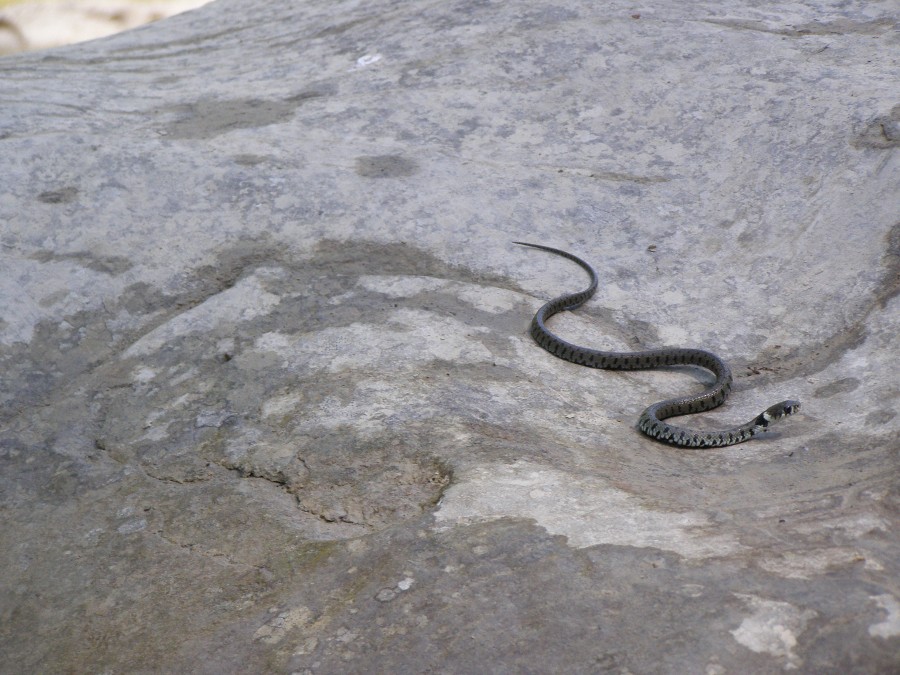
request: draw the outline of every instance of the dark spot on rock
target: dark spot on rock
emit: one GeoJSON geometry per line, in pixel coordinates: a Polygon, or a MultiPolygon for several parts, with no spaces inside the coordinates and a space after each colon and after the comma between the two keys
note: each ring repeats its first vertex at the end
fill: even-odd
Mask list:
{"type": "Polygon", "coordinates": [[[37,198],[41,202],[48,204],[56,204],[69,203],[75,200],[78,193],[78,189],[74,187],[67,187],[56,190],[45,191],[39,194],[37,198]]]}
{"type": "Polygon", "coordinates": [[[900,293],[900,222],[894,224],[887,234],[885,240],[885,251],[882,261],[885,268],[885,274],[880,288],[876,294],[879,306],[883,309],[890,300],[900,293]]]}
{"type": "Polygon", "coordinates": [[[113,276],[121,274],[130,269],[134,265],[129,259],[122,256],[106,256],[98,255],[89,251],[84,251],[62,254],[42,250],[34,253],[29,257],[43,263],[51,262],[72,261],[81,266],[95,271],[113,276]]]}
{"type": "Polygon", "coordinates": [[[365,18],[357,19],[326,27],[318,32],[313,37],[314,39],[318,39],[331,36],[339,35],[359,25],[364,24],[372,20],[368,17],[363,17],[365,18]]]}
{"type": "Polygon", "coordinates": [[[847,18],[840,18],[833,21],[815,21],[780,30],[772,30],[777,34],[782,34],[792,36],[823,35],[882,35],[895,29],[895,20],[891,18],[883,18],[866,21],[857,21],[847,18]]]}
{"type": "Polygon", "coordinates": [[[152,84],[159,86],[174,84],[179,82],[182,78],[180,75],[169,74],[155,79],[152,84]]]}
{"type": "Polygon", "coordinates": [[[233,157],[233,161],[237,164],[244,166],[254,166],[266,162],[268,158],[266,156],[250,154],[241,154],[233,157]]]}
{"type": "Polygon", "coordinates": [[[838,380],[817,389],[812,395],[816,398],[828,398],[843,393],[847,393],[853,391],[859,387],[860,381],[856,378],[850,377],[838,380]]]}
{"type": "Polygon", "coordinates": [[[369,178],[385,178],[404,177],[412,175],[418,170],[417,164],[412,160],[396,155],[380,155],[378,156],[362,156],[357,158],[355,170],[358,175],[369,178]]]}
{"type": "Polygon", "coordinates": [[[286,102],[294,104],[296,106],[310,99],[318,98],[327,94],[333,94],[334,90],[330,88],[322,89],[317,88],[313,90],[304,90],[285,99],[286,102]]]}
{"type": "Polygon", "coordinates": [[[283,100],[247,99],[215,100],[206,100],[158,109],[157,113],[175,113],[181,117],[167,125],[165,133],[170,139],[206,139],[218,136],[236,129],[263,127],[281,122],[290,118],[298,106],[309,99],[321,96],[322,92],[309,90],[302,92],[283,100]]]}
{"type": "Polygon", "coordinates": [[[866,426],[876,426],[885,424],[895,418],[897,413],[891,410],[883,409],[870,412],[865,419],[866,426]]]}

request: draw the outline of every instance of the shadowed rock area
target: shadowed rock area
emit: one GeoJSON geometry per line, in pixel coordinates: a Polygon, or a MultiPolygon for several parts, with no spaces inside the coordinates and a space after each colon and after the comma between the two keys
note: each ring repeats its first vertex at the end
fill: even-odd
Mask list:
{"type": "Polygon", "coordinates": [[[509,673],[884,673],[900,671],[900,395],[896,366],[900,320],[899,19],[890,3],[591,2],[216,1],[198,10],[100,41],[0,60],[0,654],[0,672],[509,673]],[[720,354],[735,370],[735,388],[723,408],[677,421],[702,430],[743,424],[779,399],[798,398],[804,409],[757,440],[717,450],[687,450],[655,442],[635,429],[640,411],[656,400],[703,391],[711,376],[694,368],[625,372],[594,371],[552,357],[527,335],[531,316],[549,298],[586,287],[585,273],[567,260],[511,244],[515,239],[558,246],[589,259],[600,271],[601,289],[583,308],[550,321],[571,342],[606,349],[695,346],[720,354]]]}

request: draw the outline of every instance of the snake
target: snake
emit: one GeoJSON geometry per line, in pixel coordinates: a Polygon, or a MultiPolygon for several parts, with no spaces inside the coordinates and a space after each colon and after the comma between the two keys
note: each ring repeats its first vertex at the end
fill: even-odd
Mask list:
{"type": "Polygon", "coordinates": [[[712,372],[715,377],[715,383],[700,394],[668,399],[652,404],[643,411],[638,422],[638,429],[651,438],[678,446],[692,448],[722,447],[744,442],[765,431],[774,423],[800,410],[800,401],[786,400],[771,406],[745,424],[721,431],[695,431],[664,422],[668,418],[711,410],[723,404],[731,390],[733,380],[730,368],[720,357],[708,351],[690,348],[663,348],[629,352],[603,351],[575,345],[561,338],[547,328],[546,321],[555,314],[579,308],[594,295],[599,285],[599,277],[596,271],[588,262],[569,252],[548,246],[518,241],[514,243],[562,256],[580,265],[590,275],[591,283],[587,288],[579,292],[563,294],[544,304],[535,314],[530,325],[530,334],[539,346],[555,356],[573,363],[593,368],[612,370],[641,370],[683,365],[698,366],[712,372]]]}

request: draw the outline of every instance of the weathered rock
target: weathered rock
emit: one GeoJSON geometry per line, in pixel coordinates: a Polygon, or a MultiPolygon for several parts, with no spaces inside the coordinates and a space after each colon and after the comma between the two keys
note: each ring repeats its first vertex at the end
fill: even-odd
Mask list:
{"type": "Polygon", "coordinates": [[[894,124],[898,102],[897,17],[872,3],[664,3],[651,10],[620,2],[219,2],[115,38],[0,61],[0,359],[0,500],[0,648],[3,672],[829,672],[882,673],[900,669],[900,454],[896,366],[900,272],[900,183],[894,124]],[[634,428],[641,409],[668,395],[702,389],[706,376],[689,370],[619,373],[587,370],[552,357],[526,335],[531,315],[547,298],[585,285],[584,273],[565,260],[510,245],[520,238],[568,248],[598,265],[603,285],[588,306],[552,320],[574,342],[614,348],[695,345],[717,352],[736,369],[736,388],[725,407],[690,424],[718,428],[749,419],[777,399],[800,398],[804,409],[761,440],[713,451],[687,451],[650,441],[634,428]]]}

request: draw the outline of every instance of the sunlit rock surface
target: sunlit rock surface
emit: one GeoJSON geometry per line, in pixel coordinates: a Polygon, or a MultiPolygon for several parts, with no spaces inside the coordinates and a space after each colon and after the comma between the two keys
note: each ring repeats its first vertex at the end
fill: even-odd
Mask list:
{"type": "Polygon", "coordinates": [[[0,640],[3,672],[341,672],[887,673],[900,669],[900,473],[897,363],[900,273],[900,41],[891,3],[634,3],[217,1],[199,10],[108,39],[0,60],[0,640]],[[685,450],[653,442],[634,428],[642,408],[665,397],[701,391],[709,376],[689,369],[619,373],[580,368],[542,351],[526,333],[532,314],[547,298],[586,286],[585,273],[566,260],[510,244],[515,239],[560,246],[585,257],[601,271],[601,290],[584,308],[551,321],[571,341],[610,350],[692,345],[719,353],[735,370],[736,386],[725,407],[684,423],[713,430],[744,422],[778,399],[800,398],[804,409],[759,440],[718,450],[685,450]]]}

